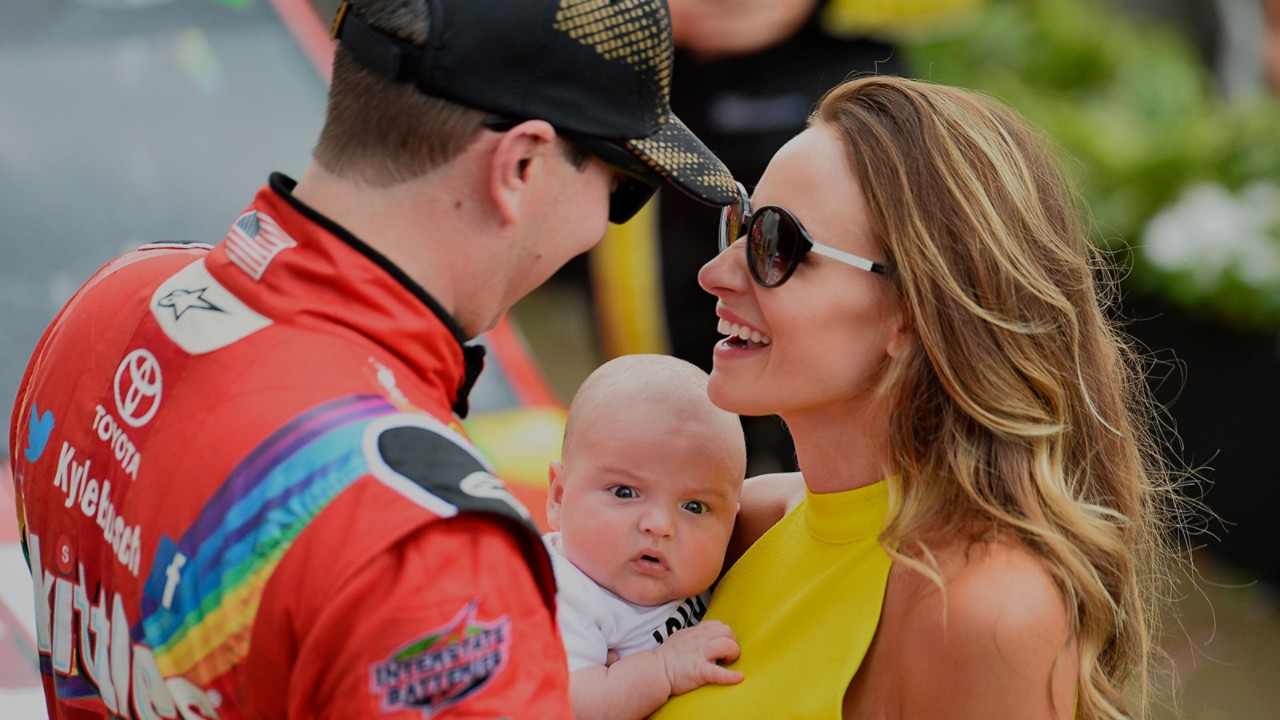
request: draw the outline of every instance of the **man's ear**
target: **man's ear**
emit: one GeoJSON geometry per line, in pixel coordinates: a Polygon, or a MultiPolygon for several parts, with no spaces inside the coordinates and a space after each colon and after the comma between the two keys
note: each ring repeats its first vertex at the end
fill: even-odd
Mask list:
{"type": "Polygon", "coordinates": [[[552,531],[558,531],[560,527],[560,517],[564,491],[563,484],[563,464],[559,461],[553,461],[549,464],[548,477],[547,522],[552,531]]]}
{"type": "Polygon", "coordinates": [[[528,120],[503,133],[490,157],[489,178],[489,191],[504,225],[515,223],[521,216],[524,194],[540,168],[539,162],[548,157],[555,149],[556,132],[550,124],[541,120],[528,120]]]}

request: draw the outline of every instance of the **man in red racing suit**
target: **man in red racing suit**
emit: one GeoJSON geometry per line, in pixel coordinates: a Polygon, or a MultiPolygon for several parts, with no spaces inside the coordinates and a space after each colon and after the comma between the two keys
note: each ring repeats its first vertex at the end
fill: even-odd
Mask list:
{"type": "Polygon", "coordinates": [[[398,710],[437,711],[466,701],[469,717],[501,717],[517,706],[532,718],[565,713],[563,676],[512,673],[510,667],[564,664],[552,619],[554,585],[536,530],[461,435],[450,406],[465,401],[468,367],[460,330],[426,293],[396,279],[378,254],[337,227],[327,226],[290,196],[291,181],[276,174],[219,246],[150,246],[120,257],[92,278],[45,333],[21,388],[10,441],[26,539],[36,590],[40,660],[52,717],[76,717],[77,707],[147,717],[292,717],[359,717],[398,710]],[[359,297],[359,304],[333,302],[333,297],[359,297]],[[134,490],[163,483],[164,493],[134,490]]]}

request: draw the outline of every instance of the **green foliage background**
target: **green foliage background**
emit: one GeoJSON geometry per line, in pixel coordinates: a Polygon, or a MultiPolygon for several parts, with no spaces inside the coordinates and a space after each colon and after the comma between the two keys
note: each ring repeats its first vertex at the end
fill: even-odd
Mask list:
{"type": "MultiPolygon", "coordinates": [[[[1189,269],[1168,271],[1153,267],[1135,248],[1149,219],[1194,184],[1216,183],[1233,192],[1258,179],[1280,183],[1280,102],[1271,94],[1228,103],[1219,98],[1209,72],[1188,42],[1169,28],[1139,22],[1097,0],[992,0],[973,22],[940,40],[905,44],[906,59],[915,76],[986,92],[1014,106],[1055,140],[1070,157],[1064,166],[1073,174],[1094,218],[1094,240],[1132,266],[1125,283],[1133,291],[1155,294],[1191,310],[1246,328],[1280,329],[1280,277],[1248,282],[1232,271],[1223,272],[1214,283],[1192,282],[1189,269]]],[[[1275,223],[1267,240],[1280,248],[1280,223],[1275,223]]]]}

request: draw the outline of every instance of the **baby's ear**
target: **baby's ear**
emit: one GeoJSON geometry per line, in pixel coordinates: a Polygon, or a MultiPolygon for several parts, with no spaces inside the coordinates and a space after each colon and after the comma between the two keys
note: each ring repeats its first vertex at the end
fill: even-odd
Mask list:
{"type": "Polygon", "coordinates": [[[552,531],[560,531],[560,513],[563,496],[563,464],[559,461],[553,461],[549,464],[548,475],[547,522],[552,531]]]}

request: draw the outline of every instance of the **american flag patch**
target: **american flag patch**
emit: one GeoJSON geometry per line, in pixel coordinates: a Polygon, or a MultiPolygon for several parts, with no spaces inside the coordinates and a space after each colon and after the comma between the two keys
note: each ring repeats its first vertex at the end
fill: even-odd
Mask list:
{"type": "Polygon", "coordinates": [[[260,280],[273,258],[280,252],[288,248],[296,247],[297,243],[283,231],[272,218],[256,211],[249,211],[238,218],[234,223],[225,241],[226,251],[230,260],[256,280],[260,280]]]}

